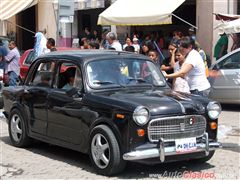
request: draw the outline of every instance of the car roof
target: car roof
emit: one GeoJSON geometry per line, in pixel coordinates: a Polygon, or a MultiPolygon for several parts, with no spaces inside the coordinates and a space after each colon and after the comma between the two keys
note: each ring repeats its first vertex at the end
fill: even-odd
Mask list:
{"type": "Polygon", "coordinates": [[[148,57],[140,54],[136,54],[131,52],[122,51],[108,50],[95,50],[89,49],[87,50],[78,50],[56,51],[45,54],[39,57],[40,58],[45,58],[43,57],[50,58],[56,58],[63,59],[63,58],[70,59],[79,60],[81,59],[85,61],[89,60],[100,59],[105,59],[120,58],[118,57],[125,58],[132,58],[145,59],[148,57]]]}

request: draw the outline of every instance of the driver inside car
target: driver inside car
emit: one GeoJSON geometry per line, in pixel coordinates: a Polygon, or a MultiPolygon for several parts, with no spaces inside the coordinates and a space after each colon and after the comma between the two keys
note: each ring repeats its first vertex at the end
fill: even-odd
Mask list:
{"type": "Polygon", "coordinates": [[[103,69],[99,63],[97,63],[91,66],[92,76],[92,84],[94,85],[99,84],[97,85],[106,84],[115,84],[122,85],[127,84],[130,82],[129,77],[121,73],[120,67],[119,64],[110,62],[108,62],[108,64],[103,67],[107,67],[107,69],[103,71],[103,69]]]}

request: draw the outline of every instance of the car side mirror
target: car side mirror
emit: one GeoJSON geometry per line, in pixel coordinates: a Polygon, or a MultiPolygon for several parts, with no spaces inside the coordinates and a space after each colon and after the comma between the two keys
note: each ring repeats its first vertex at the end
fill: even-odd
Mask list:
{"type": "Polygon", "coordinates": [[[72,96],[77,97],[75,96],[80,97],[82,96],[82,90],[77,89],[77,88],[74,87],[70,89],[71,90],[66,91],[66,94],[70,97],[74,97],[72,96]]]}

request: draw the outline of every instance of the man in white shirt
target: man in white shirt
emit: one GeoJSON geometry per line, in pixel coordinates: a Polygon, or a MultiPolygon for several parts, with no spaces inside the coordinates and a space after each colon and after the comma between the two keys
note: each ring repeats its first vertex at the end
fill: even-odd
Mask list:
{"type": "Polygon", "coordinates": [[[20,73],[20,68],[19,64],[20,54],[16,46],[16,43],[13,41],[12,40],[9,44],[9,48],[10,50],[8,54],[4,58],[7,64],[7,68],[6,70],[8,74],[9,78],[9,86],[16,86],[17,84],[18,77],[20,73]]]}
{"type": "Polygon", "coordinates": [[[117,51],[122,51],[122,46],[118,40],[117,39],[117,35],[113,32],[109,32],[106,36],[107,41],[108,41],[110,46],[109,49],[115,49],[117,51]]]}

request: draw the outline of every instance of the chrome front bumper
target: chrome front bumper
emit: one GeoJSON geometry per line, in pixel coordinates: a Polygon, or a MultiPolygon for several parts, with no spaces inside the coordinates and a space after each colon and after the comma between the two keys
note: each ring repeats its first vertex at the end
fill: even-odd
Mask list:
{"type": "Polygon", "coordinates": [[[215,150],[222,147],[221,143],[219,142],[209,142],[208,135],[208,133],[205,133],[202,137],[202,139],[206,142],[204,143],[197,143],[197,149],[193,152],[177,153],[176,150],[175,146],[165,147],[164,145],[164,141],[162,138],[160,141],[160,148],[154,148],[143,150],[139,150],[126,153],[123,155],[123,159],[129,161],[139,160],[151,158],[155,158],[159,157],[161,162],[164,162],[166,156],[178,155],[191,153],[200,152],[205,152],[206,157],[209,153],[209,151],[215,150]]]}

